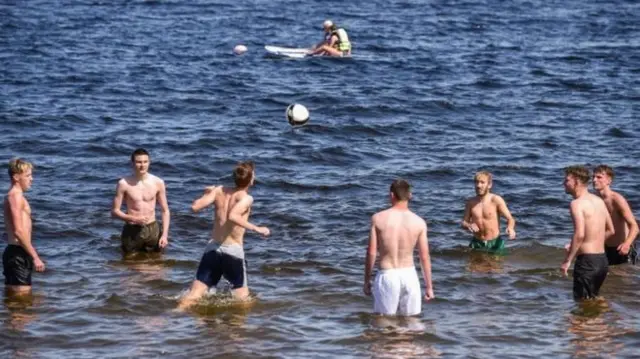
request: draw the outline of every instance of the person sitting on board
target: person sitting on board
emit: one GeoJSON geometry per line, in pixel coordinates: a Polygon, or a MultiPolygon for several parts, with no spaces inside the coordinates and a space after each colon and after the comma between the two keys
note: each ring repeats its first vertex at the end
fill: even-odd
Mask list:
{"type": "Polygon", "coordinates": [[[323,24],[323,28],[325,32],[325,39],[308,52],[311,55],[318,55],[316,54],[340,57],[349,56],[351,55],[351,45],[346,31],[342,28],[340,28],[330,20],[325,20],[323,24]]]}

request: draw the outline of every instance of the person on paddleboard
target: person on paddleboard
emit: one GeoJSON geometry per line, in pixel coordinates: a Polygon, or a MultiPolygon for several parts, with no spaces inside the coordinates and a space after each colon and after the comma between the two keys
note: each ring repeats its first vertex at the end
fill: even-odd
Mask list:
{"type": "Polygon", "coordinates": [[[350,56],[351,54],[351,45],[346,31],[336,25],[330,20],[324,20],[323,27],[325,34],[325,39],[309,51],[309,55],[321,55],[341,57],[350,56]]]}

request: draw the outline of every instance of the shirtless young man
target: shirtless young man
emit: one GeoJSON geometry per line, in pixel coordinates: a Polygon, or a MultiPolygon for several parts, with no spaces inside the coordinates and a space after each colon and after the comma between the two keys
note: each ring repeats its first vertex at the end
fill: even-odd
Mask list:
{"type": "Polygon", "coordinates": [[[23,193],[31,187],[33,180],[32,173],[33,165],[21,159],[14,159],[9,162],[9,174],[11,182],[11,187],[5,198],[3,207],[4,211],[5,236],[9,242],[3,254],[3,270],[5,278],[5,288],[8,294],[22,295],[31,293],[32,273],[34,266],[36,271],[41,272],[45,271],[45,265],[41,260],[32,244],[32,229],[31,208],[23,193]]]}
{"type": "Polygon", "coordinates": [[[499,216],[503,216],[507,221],[506,233],[512,241],[516,238],[515,226],[515,222],[503,198],[498,195],[490,193],[492,186],[492,177],[491,173],[485,171],[477,172],[474,177],[476,197],[468,199],[465,206],[464,216],[461,224],[462,228],[470,231],[474,236],[469,245],[470,248],[487,250],[491,252],[504,250],[504,240],[500,235],[500,229],[499,216]]]}
{"type": "Polygon", "coordinates": [[[627,201],[622,195],[612,190],[610,187],[615,175],[611,167],[604,165],[599,165],[594,169],[593,176],[593,187],[598,193],[603,200],[610,214],[615,232],[613,236],[607,237],[605,243],[605,250],[609,265],[616,265],[626,263],[630,260],[634,262],[637,256],[634,243],[639,231],[638,225],[627,201]]]}
{"type": "Polygon", "coordinates": [[[427,236],[427,226],[425,221],[408,208],[408,202],[411,197],[410,186],[406,180],[398,179],[391,184],[390,193],[391,208],[378,212],[372,216],[369,241],[366,257],[363,292],[369,297],[373,292],[374,302],[374,313],[385,315],[413,316],[421,313],[421,301],[422,297],[419,279],[415,269],[413,253],[417,245],[426,289],[425,300],[429,300],[434,298],[431,274],[431,264],[427,236]],[[371,278],[378,251],[380,255],[379,270],[375,278],[372,291],[371,284],[371,278]]]}
{"type": "Polygon", "coordinates": [[[576,257],[573,274],[574,278],[573,285],[573,294],[575,300],[596,298],[608,272],[608,263],[604,248],[605,239],[613,235],[614,231],[611,218],[604,202],[601,198],[588,192],[589,170],[583,166],[570,166],[565,169],[565,177],[564,182],[565,192],[571,195],[574,199],[570,205],[570,211],[574,227],[574,233],[564,261],[560,267],[566,277],[573,258],[576,257]]]}
{"type": "Polygon", "coordinates": [[[191,208],[196,213],[212,204],[215,208],[213,229],[211,237],[206,247],[190,290],[181,300],[178,308],[186,308],[193,304],[205,294],[211,286],[215,287],[223,275],[231,283],[233,296],[237,299],[244,300],[249,298],[249,291],[247,282],[246,263],[243,245],[243,237],[247,229],[258,233],[264,236],[269,236],[270,232],[268,228],[256,226],[248,221],[254,198],[248,193],[250,187],[254,185],[255,169],[253,162],[240,162],[233,171],[235,187],[231,188],[220,186],[207,187],[203,195],[194,201],[191,208]]]}
{"type": "Polygon", "coordinates": [[[134,171],[133,175],[120,179],[117,185],[115,197],[113,201],[112,214],[113,216],[125,221],[121,236],[122,248],[125,254],[142,251],[147,252],[159,251],[167,246],[170,215],[166,194],[166,188],[163,180],[149,173],[150,158],[149,154],[145,149],[139,148],[132,153],[131,160],[134,171]],[[162,230],[156,221],[156,202],[160,205],[162,220],[162,230]],[[120,209],[124,198],[127,209],[126,213],[120,209]]]}

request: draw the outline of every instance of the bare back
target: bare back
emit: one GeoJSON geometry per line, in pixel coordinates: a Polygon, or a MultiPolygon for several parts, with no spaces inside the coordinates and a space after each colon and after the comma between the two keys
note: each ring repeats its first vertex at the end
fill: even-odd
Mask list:
{"type": "Polygon", "coordinates": [[[3,207],[4,221],[8,243],[9,244],[20,245],[20,243],[14,234],[16,229],[13,220],[21,221],[23,225],[22,228],[27,231],[28,238],[31,238],[32,224],[31,213],[31,209],[29,204],[22,192],[19,192],[14,190],[10,190],[5,198],[3,207]],[[12,213],[11,202],[15,202],[18,207],[19,213],[19,218],[13,218],[12,213]],[[9,200],[12,196],[13,201],[9,200]]]}
{"type": "MultiPolygon", "coordinates": [[[[243,245],[243,239],[246,229],[235,224],[229,220],[229,216],[234,206],[247,197],[252,197],[244,190],[238,190],[231,188],[227,188],[220,186],[215,189],[214,210],[214,226],[212,234],[212,239],[221,244],[236,244],[243,245]]],[[[250,213],[250,207],[242,214],[243,220],[248,220],[250,213]]]]}
{"type": "Polygon", "coordinates": [[[604,253],[604,248],[605,236],[607,225],[607,221],[610,221],[610,215],[603,200],[599,197],[590,193],[587,193],[571,202],[571,212],[574,219],[575,232],[584,234],[584,239],[578,251],[578,254],[593,254],[604,253]]]}
{"type": "Polygon", "coordinates": [[[124,191],[123,198],[127,208],[127,214],[135,216],[147,217],[147,224],[155,221],[156,215],[156,200],[163,184],[162,180],[154,175],[148,174],[144,180],[138,180],[136,177],[132,176],[121,179],[118,185],[124,191]]]}
{"type": "Polygon", "coordinates": [[[409,210],[399,210],[391,208],[375,214],[372,221],[375,228],[377,240],[377,247],[380,254],[380,269],[406,268],[414,266],[413,253],[421,233],[426,229],[426,223],[421,218],[409,210]]]}

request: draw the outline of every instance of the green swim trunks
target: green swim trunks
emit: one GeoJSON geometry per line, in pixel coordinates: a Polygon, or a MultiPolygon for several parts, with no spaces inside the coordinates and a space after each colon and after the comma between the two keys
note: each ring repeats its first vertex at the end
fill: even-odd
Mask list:
{"type": "Polygon", "coordinates": [[[126,223],[123,228],[121,236],[122,249],[125,253],[138,252],[155,252],[160,250],[159,245],[159,240],[162,235],[162,231],[158,223],[154,221],[152,223],[144,225],[137,225],[126,223]]]}
{"type": "Polygon", "coordinates": [[[505,241],[499,236],[492,240],[484,241],[474,238],[470,241],[469,247],[473,249],[478,249],[483,251],[494,252],[503,252],[505,249],[505,241]]]}

